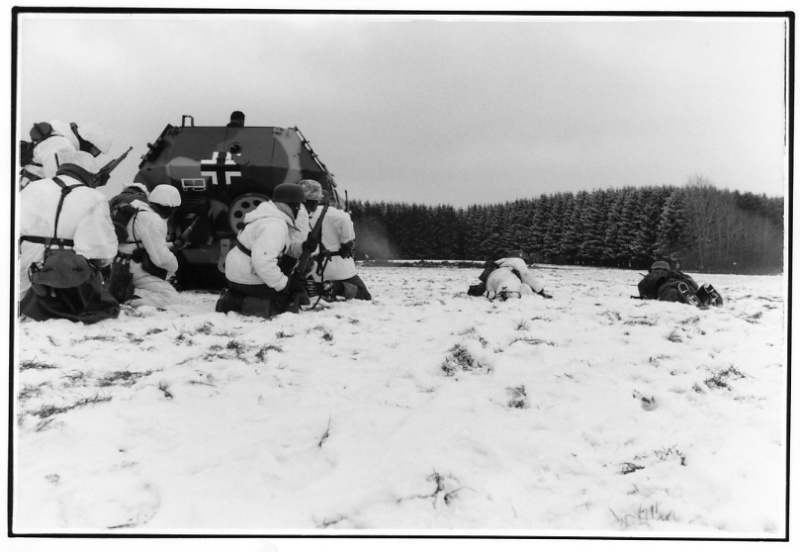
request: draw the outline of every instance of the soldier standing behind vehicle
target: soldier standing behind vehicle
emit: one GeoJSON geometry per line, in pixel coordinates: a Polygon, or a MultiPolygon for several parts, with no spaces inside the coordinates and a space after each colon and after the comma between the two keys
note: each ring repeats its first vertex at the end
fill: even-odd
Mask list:
{"type": "Polygon", "coordinates": [[[104,288],[99,269],[109,264],[117,252],[117,242],[105,196],[94,188],[95,182],[96,160],[87,152],[72,152],[64,155],[61,166],[54,178],[42,179],[31,182],[19,195],[20,245],[19,267],[20,273],[20,313],[35,319],[63,318],[90,323],[119,315],[119,304],[104,288]]]}
{"type": "Polygon", "coordinates": [[[285,183],[275,187],[271,201],[261,203],[244,217],[244,226],[237,237],[235,246],[228,252],[225,262],[225,274],[229,285],[222,293],[216,305],[216,311],[226,313],[231,311],[268,318],[284,312],[290,307],[294,297],[304,298],[299,301],[309,303],[302,278],[288,277],[294,268],[294,262],[286,262],[292,243],[292,234],[305,197],[301,185],[285,183]]]}
{"type": "Polygon", "coordinates": [[[239,111],[232,112],[230,118],[230,122],[225,126],[230,127],[244,127],[245,121],[245,116],[243,112],[239,111]]]}
{"type": "Polygon", "coordinates": [[[178,260],[171,250],[167,241],[167,221],[181,203],[180,193],[172,185],[162,184],[154,188],[149,196],[149,201],[135,199],[129,204],[136,209],[127,226],[127,240],[119,246],[120,258],[131,260],[130,267],[134,288],[134,297],[129,303],[133,306],[146,305],[160,307],[180,303],[180,296],[168,280],[178,271],[178,260]]]}
{"type": "MultiPolygon", "coordinates": [[[[320,252],[317,257],[317,266],[312,275],[317,283],[331,283],[323,291],[323,297],[368,300],[372,298],[364,282],[357,274],[353,253],[355,244],[355,234],[352,219],[347,212],[329,205],[322,221],[320,252]]],[[[322,215],[323,207],[319,205],[324,196],[320,183],[306,178],[298,183],[303,187],[306,199],[305,205],[309,213],[309,225],[312,229],[322,215]]]]}

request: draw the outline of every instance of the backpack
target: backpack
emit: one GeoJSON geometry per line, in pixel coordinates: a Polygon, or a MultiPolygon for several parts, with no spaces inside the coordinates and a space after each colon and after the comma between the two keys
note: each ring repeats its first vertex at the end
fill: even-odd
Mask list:
{"type": "Polygon", "coordinates": [[[681,272],[673,270],[656,269],[651,271],[638,283],[639,294],[642,299],[657,299],[663,301],[688,303],[696,306],[701,303],[696,294],[699,287],[691,277],[681,272]]]}
{"type": "Polygon", "coordinates": [[[669,271],[662,269],[656,269],[650,271],[638,284],[639,296],[644,299],[658,299],[658,291],[663,284],[669,279],[669,271]]]}
{"type": "Polygon", "coordinates": [[[138,212],[137,208],[131,205],[132,201],[137,200],[147,202],[147,197],[142,193],[125,191],[109,200],[109,208],[117,237],[118,241],[121,243],[127,242],[129,238],[127,230],[127,226],[134,215],[138,212]]]}

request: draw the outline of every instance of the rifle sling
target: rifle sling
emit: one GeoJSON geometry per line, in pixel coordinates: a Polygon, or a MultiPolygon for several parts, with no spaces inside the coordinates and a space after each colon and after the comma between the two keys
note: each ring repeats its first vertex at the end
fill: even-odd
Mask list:
{"type": "Polygon", "coordinates": [[[236,239],[235,237],[235,246],[249,257],[253,256],[252,255],[252,251],[241,244],[237,237],[236,239]]]}
{"type": "Polygon", "coordinates": [[[322,223],[329,207],[328,202],[324,206],[319,218],[309,233],[306,241],[303,246],[303,252],[298,262],[298,266],[297,271],[304,272],[309,259],[316,248],[318,246],[322,247],[322,223]],[[304,245],[309,242],[315,246],[312,248],[308,248],[304,245]]]}

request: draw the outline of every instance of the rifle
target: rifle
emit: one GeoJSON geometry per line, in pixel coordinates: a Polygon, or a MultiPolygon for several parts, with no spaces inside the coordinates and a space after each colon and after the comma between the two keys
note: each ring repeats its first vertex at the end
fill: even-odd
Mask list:
{"type": "MultiPolygon", "coordinates": [[[[329,207],[328,202],[324,206],[319,218],[312,229],[303,245],[303,251],[293,272],[290,278],[306,280],[306,270],[313,254],[321,242],[323,220],[329,207]]],[[[292,294],[287,310],[296,313],[299,311],[300,303],[303,293],[297,292],[292,294]]]]}
{"type": "Polygon", "coordinates": [[[110,178],[110,174],[127,156],[133,148],[132,146],[117,158],[112,160],[100,169],[95,176],[95,181],[98,182],[97,186],[102,186],[106,184],[110,178]]]}
{"type": "Polygon", "coordinates": [[[191,243],[189,237],[194,228],[201,218],[198,215],[189,225],[178,237],[177,239],[172,242],[173,246],[172,251],[174,252],[179,251],[183,249],[191,243]],[[178,241],[181,244],[175,248],[175,245],[178,241]]]}

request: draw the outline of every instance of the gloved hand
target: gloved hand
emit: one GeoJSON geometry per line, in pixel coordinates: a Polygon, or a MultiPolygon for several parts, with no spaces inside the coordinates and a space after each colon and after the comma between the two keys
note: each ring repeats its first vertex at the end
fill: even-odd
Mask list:
{"type": "Polygon", "coordinates": [[[110,173],[105,172],[101,172],[93,175],[93,184],[95,188],[100,187],[106,185],[110,178],[110,173]]]}
{"type": "Polygon", "coordinates": [[[537,293],[546,299],[552,299],[553,297],[553,296],[547,293],[546,293],[544,289],[537,293]]]}
{"type": "Polygon", "coordinates": [[[353,256],[354,247],[356,241],[352,240],[343,244],[342,244],[338,252],[342,258],[348,258],[353,256]]]}
{"type": "Polygon", "coordinates": [[[294,275],[290,276],[285,290],[291,295],[298,293],[306,293],[305,279],[299,276],[300,275],[294,275]]]}
{"type": "Polygon", "coordinates": [[[171,243],[170,250],[174,252],[180,251],[188,245],[188,242],[184,240],[180,237],[178,237],[171,243]]]}
{"type": "Polygon", "coordinates": [[[283,290],[288,298],[288,309],[292,312],[298,312],[300,305],[310,305],[310,300],[305,287],[305,279],[297,275],[293,274],[289,278],[287,285],[283,290]]]}

